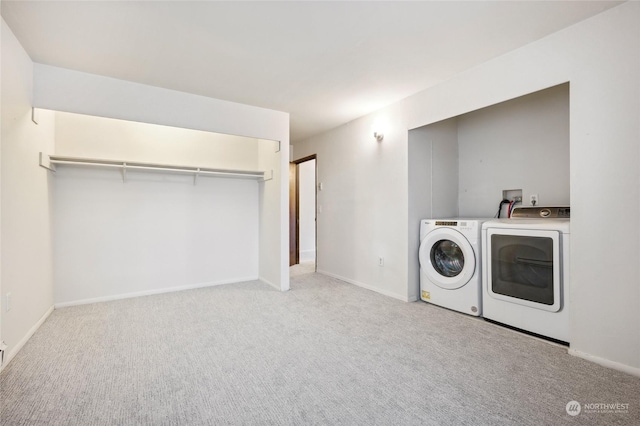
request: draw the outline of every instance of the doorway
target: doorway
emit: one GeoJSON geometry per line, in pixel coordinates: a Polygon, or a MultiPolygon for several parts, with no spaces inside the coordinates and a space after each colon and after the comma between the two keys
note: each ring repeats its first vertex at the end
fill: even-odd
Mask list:
{"type": "Polygon", "coordinates": [[[315,272],[317,256],[316,250],[317,244],[316,210],[317,192],[317,160],[315,154],[290,163],[290,266],[296,265],[295,270],[291,270],[291,274],[315,272]]]}

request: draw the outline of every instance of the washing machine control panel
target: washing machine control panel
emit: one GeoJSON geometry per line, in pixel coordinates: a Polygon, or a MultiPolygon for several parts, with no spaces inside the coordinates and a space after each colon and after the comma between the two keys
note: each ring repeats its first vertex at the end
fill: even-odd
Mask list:
{"type": "Polygon", "coordinates": [[[478,224],[477,221],[467,220],[435,220],[435,226],[439,226],[452,227],[462,231],[472,231],[477,228],[478,224]]]}

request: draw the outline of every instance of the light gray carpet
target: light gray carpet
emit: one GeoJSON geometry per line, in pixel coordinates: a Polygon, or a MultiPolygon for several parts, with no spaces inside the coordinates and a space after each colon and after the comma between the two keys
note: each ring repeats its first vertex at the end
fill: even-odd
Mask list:
{"type": "Polygon", "coordinates": [[[302,275],[310,274],[311,273],[315,273],[315,261],[302,261],[298,264],[294,265],[289,268],[290,273],[290,277],[298,277],[302,275]]]}
{"type": "Polygon", "coordinates": [[[420,302],[405,303],[314,273],[292,278],[292,291],[282,293],[256,281],[56,310],[0,375],[1,425],[13,425],[321,425],[505,425],[616,424],[637,425],[640,418],[640,379],[569,356],[564,349],[479,320],[420,302]],[[564,409],[570,399],[585,403],[629,403],[629,413],[583,413],[571,418],[564,409]]]}

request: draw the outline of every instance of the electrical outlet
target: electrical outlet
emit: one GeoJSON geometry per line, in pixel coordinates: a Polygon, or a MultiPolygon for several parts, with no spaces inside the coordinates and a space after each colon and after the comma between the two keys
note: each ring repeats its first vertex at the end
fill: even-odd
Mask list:
{"type": "Polygon", "coordinates": [[[530,204],[531,206],[535,206],[538,205],[538,194],[531,194],[530,197],[530,204]]]}
{"type": "Polygon", "coordinates": [[[4,341],[0,340],[0,366],[4,365],[4,357],[7,346],[4,341]]]}
{"type": "Polygon", "coordinates": [[[379,257],[379,266],[384,266],[384,259],[383,257],[379,257]]]}
{"type": "Polygon", "coordinates": [[[6,312],[9,312],[11,309],[12,295],[9,291],[6,295],[6,312]]]}

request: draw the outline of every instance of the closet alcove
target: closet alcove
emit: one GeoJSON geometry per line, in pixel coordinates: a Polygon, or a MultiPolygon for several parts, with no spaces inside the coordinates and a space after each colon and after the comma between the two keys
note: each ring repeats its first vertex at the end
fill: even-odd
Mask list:
{"type": "Polygon", "coordinates": [[[63,112],[51,112],[55,117],[55,138],[53,152],[40,153],[40,165],[48,169],[52,204],[51,215],[53,234],[54,303],[57,307],[259,279],[260,194],[265,185],[271,184],[279,159],[279,142],[63,112]]]}

